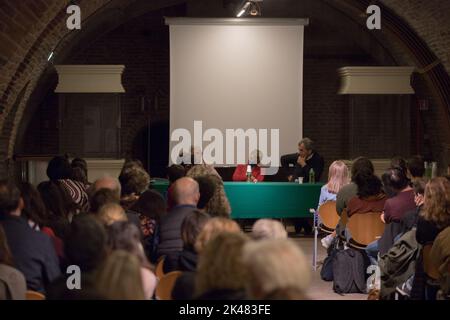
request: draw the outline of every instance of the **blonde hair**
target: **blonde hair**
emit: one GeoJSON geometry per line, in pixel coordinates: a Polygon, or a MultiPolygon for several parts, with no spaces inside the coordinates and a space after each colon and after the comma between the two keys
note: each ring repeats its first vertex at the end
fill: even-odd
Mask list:
{"type": "Polygon", "coordinates": [[[119,205],[115,203],[108,203],[100,208],[99,212],[97,215],[98,218],[104,225],[108,226],[118,221],[127,221],[128,219],[123,208],[119,205]]]}
{"type": "Polygon", "coordinates": [[[287,238],[287,232],[283,224],[277,220],[269,219],[258,219],[254,224],[252,228],[252,235],[251,233],[252,238],[256,240],[269,239],[283,239],[287,238]]]}
{"type": "Polygon", "coordinates": [[[327,188],[330,193],[337,194],[341,188],[345,185],[349,183],[349,171],[347,166],[342,160],[337,160],[330,165],[329,170],[327,188]]]}
{"type": "Polygon", "coordinates": [[[195,249],[199,254],[206,245],[213,237],[222,232],[237,233],[241,232],[239,225],[233,220],[227,218],[219,217],[215,217],[208,220],[204,225],[201,231],[197,237],[195,244],[195,249]]]}
{"type": "Polygon", "coordinates": [[[310,268],[302,251],[292,240],[286,239],[254,241],[246,244],[243,249],[243,261],[244,265],[248,270],[249,278],[246,282],[247,286],[247,291],[252,298],[261,299],[277,290],[287,288],[295,288],[304,293],[308,288],[310,281],[310,268]]]}
{"type": "Polygon", "coordinates": [[[139,259],[134,255],[122,250],[116,250],[110,254],[103,265],[98,272],[95,284],[97,291],[101,296],[109,300],[144,300],[145,298],[144,291],[142,286],[141,269],[141,265],[139,259]]]}
{"type": "Polygon", "coordinates": [[[444,228],[450,225],[450,181],[442,177],[437,177],[439,178],[434,178],[427,183],[425,187],[424,202],[424,207],[422,212],[422,216],[427,220],[433,222],[440,228],[444,228]]]}
{"type": "Polygon", "coordinates": [[[244,288],[248,276],[247,272],[242,263],[242,251],[244,246],[248,239],[244,234],[238,233],[221,233],[211,240],[206,246],[199,257],[195,282],[196,296],[201,295],[211,290],[218,289],[222,289],[239,290],[244,288]]]}

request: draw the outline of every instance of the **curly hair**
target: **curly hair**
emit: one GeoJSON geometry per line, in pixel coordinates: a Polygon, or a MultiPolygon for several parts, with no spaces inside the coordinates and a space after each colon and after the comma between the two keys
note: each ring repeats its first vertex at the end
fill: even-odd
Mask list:
{"type": "Polygon", "coordinates": [[[142,168],[135,166],[136,167],[131,167],[124,170],[120,173],[119,179],[121,186],[121,190],[122,196],[133,195],[131,194],[139,195],[145,191],[148,187],[150,183],[150,175],[142,168]]]}
{"type": "Polygon", "coordinates": [[[441,229],[450,226],[450,183],[447,179],[442,177],[438,177],[433,179],[428,182],[425,188],[424,203],[424,207],[422,212],[422,216],[427,220],[433,222],[441,229]]]}

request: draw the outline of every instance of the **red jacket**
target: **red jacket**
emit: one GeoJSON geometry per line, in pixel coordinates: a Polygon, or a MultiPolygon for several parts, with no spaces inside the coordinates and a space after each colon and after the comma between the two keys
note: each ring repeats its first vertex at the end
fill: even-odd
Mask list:
{"type": "MultiPolygon", "coordinates": [[[[232,177],[233,181],[247,181],[247,165],[242,164],[237,166],[232,177]]],[[[264,180],[264,175],[261,175],[261,168],[258,166],[253,166],[252,171],[252,176],[258,180],[260,182],[264,180]]]]}

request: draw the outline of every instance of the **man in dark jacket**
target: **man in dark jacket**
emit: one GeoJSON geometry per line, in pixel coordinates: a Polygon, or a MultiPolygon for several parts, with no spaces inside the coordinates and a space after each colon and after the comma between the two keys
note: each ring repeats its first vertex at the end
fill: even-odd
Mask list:
{"type": "MultiPolygon", "coordinates": [[[[315,182],[320,181],[324,166],[324,160],[314,149],[314,145],[312,140],[308,138],[303,138],[298,145],[298,153],[296,154],[285,155],[281,157],[281,164],[285,167],[294,164],[294,173],[287,178],[292,181],[298,178],[302,178],[304,183],[314,182],[310,181],[310,173],[314,171],[314,178],[315,182]]],[[[311,234],[312,230],[312,227],[310,219],[304,218],[294,220],[295,229],[298,234],[303,227],[305,234],[311,234]]]]}
{"type": "Polygon", "coordinates": [[[185,217],[195,210],[200,197],[199,189],[199,185],[193,178],[183,177],[174,182],[172,189],[172,199],[175,206],[167,214],[162,217],[160,225],[160,242],[158,248],[158,257],[160,257],[175,252],[182,251],[183,243],[181,236],[181,226],[185,217]]]}
{"type": "Polygon", "coordinates": [[[45,288],[60,275],[59,263],[52,240],[45,234],[31,229],[26,219],[20,216],[23,208],[23,202],[17,187],[5,181],[0,181],[0,222],[4,229],[10,250],[13,256],[15,267],[23,273],[26,279],[28,289],[45,293],[45,288]]]}

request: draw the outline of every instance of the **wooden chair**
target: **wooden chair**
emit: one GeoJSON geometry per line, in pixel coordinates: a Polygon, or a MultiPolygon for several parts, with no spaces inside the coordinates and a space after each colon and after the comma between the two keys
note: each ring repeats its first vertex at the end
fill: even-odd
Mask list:
{"type": "Polygon", "coordinates": [[[157,262],[155,270],[155,274],[158,279],[161,279],[164,275],[164,271],[163,267],[164,261],[164,257],[163,257],[157,262]]]}
{"type": "Polygon", "coordinates": [[[350,232],[351,238],[348,244],[352,247],[360,249],[364,249],[367,245],[376,240],[380,238],[384,231],[385,225],[380,219],[381,213],[379,212],[371,212],[367,213],[356,213],[351,216],[348,220],[346,226],[349,232],[350,232]]]}
{"type": "Polygon", "coordinates": [[[160,279],[156,287],[155,294],[157,300],[172,300],[172,291],[177,279],[182,273],[181,271],[173,271],[166,274],[161,278],[160,279]]]}
{"type": "Polygon", "coordinates": [[[434,265],[431,260],[431,252],[432,244],[428,244],[423,246],[422,251],[423,263],[423,267],[425,272],[428,276],[429,277],[435,280],[439,279],[440,278],[440,274],[437,266],[434,265]]]}
{"type": "Polygon", "coordinates": [[[44,295],[41,293],[35,291],[29,290],[27,290],[26,293],[26,300],[45,300],[45,295],[44,295]]]}
{"type": "Polygon", "coordinates": [[[321,230],[327,233],[332,233],[335,229],[337,224],[339,223],[340,217],[337,213],[336,208],[336,201],[327,201],[321,205],[318,211],[318,214],[322,223],[319,227],[321,230]]]}

